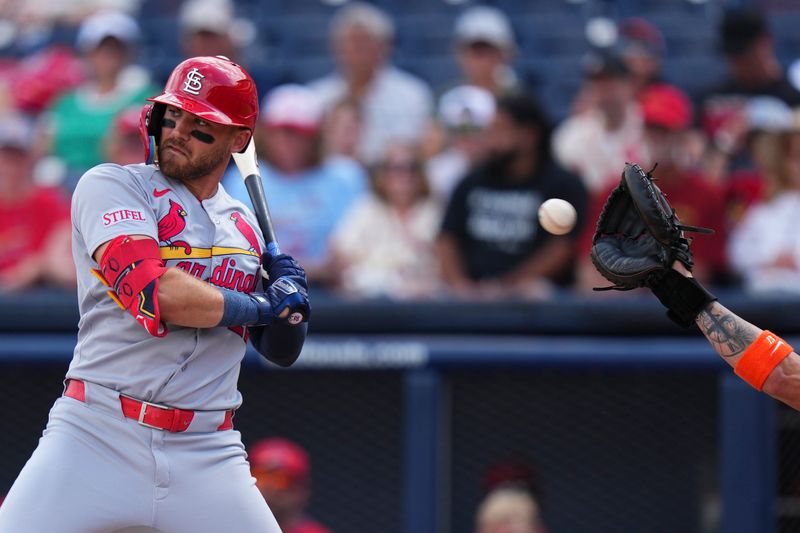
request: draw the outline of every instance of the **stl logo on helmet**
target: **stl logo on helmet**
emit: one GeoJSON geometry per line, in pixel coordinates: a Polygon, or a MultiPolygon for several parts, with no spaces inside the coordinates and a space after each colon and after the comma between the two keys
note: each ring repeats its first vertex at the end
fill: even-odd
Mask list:
{"type": "Polygon", "coordinates": [[[195,95],[199,95],[200,90],[202,89],[202,85],[201,80],[205,77],[200,73],[198,68],[194,67],[186,75],[186,79],[183,86],[183,90],[188,93],[195,95]]]}

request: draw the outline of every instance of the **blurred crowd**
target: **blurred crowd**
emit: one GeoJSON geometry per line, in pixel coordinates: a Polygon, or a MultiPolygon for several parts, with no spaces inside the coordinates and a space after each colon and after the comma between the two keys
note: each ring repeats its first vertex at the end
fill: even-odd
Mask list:
{"type": "MultiPolygon", "coordinates": [[[[667,49],[661,29],[642,17],[617,21],[613,41],[592,48],[582,61],[582,84],[567,115],[557,122],[514,68],[519,46],[507,13],[493,6],[466,4],[448,31],[460,77],[437,88],[392,64],[395,23],[389,14],[371,3],[349,1],[330,17],[328,38],[335,71],[317,80],[292,80],[268,86],[256,75],[263,100],[255,138],[272,215],[283,249],[304,264],[314,287],[342,297],[404,299],[445,298],[546,298],[558,290],[586,291],[609,284],[597,276],[587,257],[596,218],[627,161],[652,169],[684,224],[713,228],[717,233],[695,237],[696,275],[708,283],[752,291],[800,292],[800,234],[793,225],[800,206],[800,90],[776,57],[775,40],[763,12],[746,9],[724,11],[718,21],[719,61],[728,66],[725,79],[709,80],[706,92],[691,97],[662,74],[667,49]],[[536,209],[547,198],[563,198],[577,208],[578,224],[567,236],[550,235],[539,226],[536,209]]],[[[141,7],[136,0],[0,2],[0,6],[0,83],[0,289],[19,290],[42,285],[72,287],[76,278],[69,256],[70,239],[69,200],[78,179],[88,168],[105,161],[126,165],[143,161],[138,118],[145,98],[158,93],[165,80],[139,55],[141,7]],[[74,27],[76,37],[68,45],[55,37],[60,27],[74,27]]],[[[235,4],[226,0],[183,0],[176,26],[184,56],[222,54],[248,65],[235,4]]],[[[222,179],[225,190],[249,205],[247,194],[234,168],[222,179]]]]}

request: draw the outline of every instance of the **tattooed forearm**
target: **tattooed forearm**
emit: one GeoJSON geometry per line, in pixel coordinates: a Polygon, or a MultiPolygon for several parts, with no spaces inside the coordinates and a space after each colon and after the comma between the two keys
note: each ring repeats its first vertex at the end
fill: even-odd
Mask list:
{"type": "Polygon", "coordinates": [[[740,354],[761,334],[759,329],[736,315],[718,303],[714,303],[698,315],[696,323],[718,353],[723,357],[732,357],[740,354]]]}

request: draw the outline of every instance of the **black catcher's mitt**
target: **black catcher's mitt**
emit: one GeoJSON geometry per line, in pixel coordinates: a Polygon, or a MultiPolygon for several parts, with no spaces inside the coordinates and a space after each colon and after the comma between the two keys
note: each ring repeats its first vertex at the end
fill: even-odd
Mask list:
{"type": "Polygon", "coordinates": [[[710,230],[681,224],[662,191],[656,186],[654,177],[635,164],[626,164],[619,185],[609,196],[598,220],[590,254],[593,264],[602,275],[615,284],[607,289],[626,290],[648,286],[669,310],[668,316],[684,327],[690,326],[699,312],[715,298],[692,278],[687,278],[672,268],[674,262],[679,261],[691,272],[693,265],[692,253],[683,231],[714,233],[710,230]]]}

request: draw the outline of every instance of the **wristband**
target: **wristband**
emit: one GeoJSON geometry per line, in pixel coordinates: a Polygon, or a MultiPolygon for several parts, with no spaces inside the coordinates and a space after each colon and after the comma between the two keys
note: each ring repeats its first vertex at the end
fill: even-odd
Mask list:
{"type": "Polygon", "coordinates": [[[224,303],[223,314],[218,326],[237,326],[258,324],[260,316],[258,307],[256,303],[249,295],[229,290],[220,290],[223,296],[224,303]]]}
{"type": "Polygon", "coordinates": [[[769,375],[780,363],[783,359],[793,352],[792,346],[770,331],[764,330],[754,342],[748,346],[734,368],[736,374],[753,387],[760,391],[769,375]]]}

